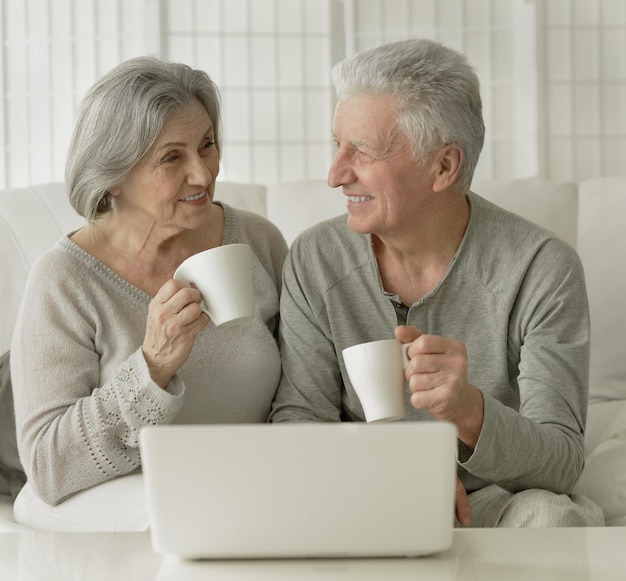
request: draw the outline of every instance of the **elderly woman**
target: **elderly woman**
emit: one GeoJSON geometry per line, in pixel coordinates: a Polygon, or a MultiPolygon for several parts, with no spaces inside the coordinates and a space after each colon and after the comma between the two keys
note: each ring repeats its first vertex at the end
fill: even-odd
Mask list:
{"type": "Polygon", "coordinates": [[[11,361],[20,454],[28,480],[15,502],[16,521],[40,529],[144,529],[147,524],[142,495],[138,434],[143,426],[164,423],[265,422],[280,375],[280,359],[275,340],[281,270],[287,248],[281,233],[263,217],[213,201],[220,160],[220,102],[217,87],[204,72],[153,58],[134,58],[117,66],[90,89],[79,112],[66,169],[66,181],[72,206],[89,221],[85,227],[64,237],[37,262],[30,275],[15,331],[11,361]],[[245,243],[251,247],[256,312],[253,321],[236,327],[216,328],[202,310],[199,290],[172,277],[183,260],[200,251],[231,243],[245,243]]]}

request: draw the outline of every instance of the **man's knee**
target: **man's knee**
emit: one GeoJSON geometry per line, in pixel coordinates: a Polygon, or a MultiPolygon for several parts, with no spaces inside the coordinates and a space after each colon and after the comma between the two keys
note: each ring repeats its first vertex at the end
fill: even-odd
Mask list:
{"type": "Polygon", "coordinates": [[[507,507],[503,513],[498,527],[569,527],[604,526],[604,517],[601,509],[587,498],[577,495],[570,496],[539,489],[530,489],[513,494],[507,507]]]}

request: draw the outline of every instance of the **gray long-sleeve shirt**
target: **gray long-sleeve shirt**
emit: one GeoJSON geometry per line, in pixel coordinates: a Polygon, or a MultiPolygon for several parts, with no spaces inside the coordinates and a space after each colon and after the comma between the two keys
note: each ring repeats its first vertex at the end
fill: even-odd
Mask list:
{"type": "MultiPolygon", "coordinates": [[[[406,323],[420,328],[423,332],[458,339],[466,345],[468,356],[468,381],[484,393],[484,424],[473,453],[460,444],[459,473],[469,493],[491,482],[513,491],[532,487],[569,493],[584,465],[583,438],[587,405],[589,354],[589,315],[584,273],[576,251],[546,230],[504,210],[474,194],[468,194],[472,215],[462,243],[437,287],[409,308],[406,323]]],[[[392,338],[398,319],[394,301],[383,290],[370,236],[350,231],[344,215],[310,228],[293,243],[283,271],[280,338],[283,375],[270,416],[270,421],[364,421],[363,410],[349,380],[341,354],[343,348],[366,341],[392,338]]],[[[411,407],[406,390],[407,421],[434,419],[425,411],[411,407]]]]}
{"type": "Polygon", "coordinates": [[[278,316],[281,269],[288,248],[278,229],[265,218],[224,205],[225,216],[224,245],[237,242],[250,244],[255,295],[255,318],[237,327],[217,328],[210,323],[199,334],[190,355],[164,391],[151,380],[141,349],[151,297],[126,281],[66,237],[42,256],[31,269],[12,343],[11,364],[20,456],[30,483],[41,498],[54,505],[75,492],[137,469],[141,463],[137,437],[142,426],[160,423],[265,423],[280,376],[280,360],[275,338],[278,316]]]}

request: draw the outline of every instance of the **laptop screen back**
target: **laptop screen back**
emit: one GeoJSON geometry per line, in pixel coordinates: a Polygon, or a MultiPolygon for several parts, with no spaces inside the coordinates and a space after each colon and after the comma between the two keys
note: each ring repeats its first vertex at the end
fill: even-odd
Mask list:
{"type": "Polygon", "coordinates": [[[140,443],[154,550],[184,558],[266,558],[407,556],[431,554],[448,548],[452,541],[457,440],[453,425],[439,422],[400,422],[384,424],[347,423],[333,424],[266,424],[189,426],[173,425],[148,427],[141,432],[140,443]]]}

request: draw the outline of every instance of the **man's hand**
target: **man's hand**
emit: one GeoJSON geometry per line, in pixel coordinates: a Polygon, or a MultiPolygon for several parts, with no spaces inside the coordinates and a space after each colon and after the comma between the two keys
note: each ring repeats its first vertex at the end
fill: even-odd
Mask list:
{"type": "Polygon", "coordinates": [[[454,423],[457,427],[459,439],[472,450],[475,448],[482,427],[484,406],[482,394],[479,389],[469,384],[467,380],[468,361],[465,345],[459,341],[435,335],[425,335],[417,327],[400,326],[395,329],[395,336],[403,343],[412,343],[407,351],[409,362],[405,369],[405,376],[412,394],[410,400],[414,408],[425,409],[436,419],[454,423]]]}
{"type": "Polygon", "coordinates": [[[455,495],[455,511],[456,517],[461,526],[466,527],[471,524],[471,508],[467,493],[461,480],[457,476],[455,495]]]}

